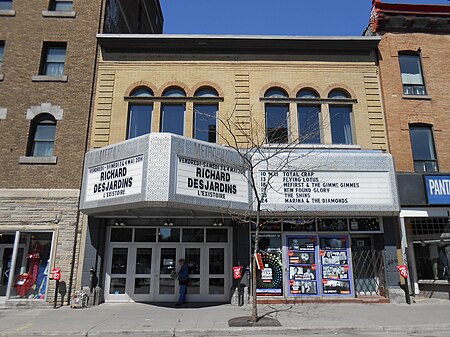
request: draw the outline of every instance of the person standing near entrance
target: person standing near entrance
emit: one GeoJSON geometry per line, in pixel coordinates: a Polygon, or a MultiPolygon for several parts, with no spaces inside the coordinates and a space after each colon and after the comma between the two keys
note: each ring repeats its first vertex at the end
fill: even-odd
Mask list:
{"type": "Polygon", "coordinates": [[[183,304],[186,303],[186,295],[189,276],[188,277],[189,272],[187,264],[186,264],[184,259],[180,259],[178,262],[180,266],[180,269],[178,273],[179,289],[179,299],[177,304],[176,305],[178,306],[183,304]]]}

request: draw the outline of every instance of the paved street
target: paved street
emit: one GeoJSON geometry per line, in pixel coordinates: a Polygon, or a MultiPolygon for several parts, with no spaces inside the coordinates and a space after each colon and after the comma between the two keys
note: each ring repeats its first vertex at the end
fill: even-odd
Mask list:
{"type": "Polygon", "coordinates": [[[280,320],[281,327],[228,327],[228,322],[231,318],[250,315],[251,306],[238,307],[227,304],[215,305],[192,305],[176,309],[173,304],[157,305],[136,303],[116,304],[105,304],[95,307],[83,309],[73,309],[66,307],[55,309],[0,309],[0,336],[173,336],[273,336],[277,335],[290,336],[306,335],[323,336],[333,335],[338,336],[377,336],[384,335],[407,336],[450,336],[450,300],[429,300],[419,302],[409,306],[405,304],[327,304],[259,305],[260,314],[280,320]]]}

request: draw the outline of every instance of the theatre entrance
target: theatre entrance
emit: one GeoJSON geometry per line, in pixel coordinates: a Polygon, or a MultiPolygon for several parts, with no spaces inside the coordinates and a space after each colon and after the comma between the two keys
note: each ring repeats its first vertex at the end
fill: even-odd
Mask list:
{"type": "Polygon", "coordinates": [[[177,301],[179,288],[177,280],[173,278],[172,271],[179,269],[178,260],[184,258],[189,268],[189,283],[187,291],[187,300],[191,302],[224,302],[229,300],[231,283],[231,229],[224,227],[217,228],[193,227],[165,227],[111,227],[108,232],[107,260],[105,285],[106,301],[115,301],[172,302],[177,301]]]}

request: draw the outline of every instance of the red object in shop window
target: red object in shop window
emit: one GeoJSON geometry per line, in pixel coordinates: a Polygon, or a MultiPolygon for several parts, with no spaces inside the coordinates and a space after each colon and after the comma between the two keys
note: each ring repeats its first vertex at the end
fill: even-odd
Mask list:
{"type": "Polygon", "coordinates": [[[52,268],[52,272],[51,270],[53,280],[58,281],[61,279],[61,269],[59,268],[52,268]]]}
{"type": "Polygon", "coordinates": [[[32,288],[36,281],[37,276],[39,271],[40,257],[40,251],[42,250],[42,246],[37,242],[36,242],[31,253],[27,255],[29,266],[28,273],[24,273],[19,276],[16,282],[15,288],[17,293],[20,297],[25,297],[31,288],[32,288]]]}

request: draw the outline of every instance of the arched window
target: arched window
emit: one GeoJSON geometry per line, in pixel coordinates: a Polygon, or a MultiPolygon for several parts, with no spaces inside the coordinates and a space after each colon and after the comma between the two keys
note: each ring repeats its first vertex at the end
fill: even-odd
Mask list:
{"type": "Polygon", "coordinates": [[[432,128],[430,125],[418,124],[412,124],[409,129],[410,131],[410,138],[415,172],[438,172],[438,166],[435,148],[432,128]]]}
{"type": "Polygon", "coordinates": [[[145,103],[145,98],[154,97],[153,93],[150,88],[144,87],[139,87],[134,90],[131,94],[132,100],[129,104],[128,119],[128,124],[127,139],[134,138],[151,132],[151,126],[153,107],[153,103],[146,101],[145,103]],[[144,100],[138,101],[142,99],[144,100]]]}
{"type": "Polygon", "coordinates": [[[288,143],[288,127],[289,107],[289,103],[282,100],[288,98],[288,94],[281,88],[271,88],[266,91],[264,97],[266,101],[265,106],[266,132],[266,139],[267,143],[288,143]]]}
{"type": "Polygon", "coordinates": [[[178,87],[172,87],[165,90],[163,96],[168,99],[161,105],[161,126],[160,128],[161,132],[165,132],[172,133],[180,135],[184,135],[185,106],[185,101],[180,102],[180,98],[187,97],[183,89],[178,87]]]}
{"type": "Polygon", "coordinates": [[[297,94],[297,98],[299,102],[297,105],[299,137],[299,143],[312,144],[321,144],[321,127],[320,119],[321,107],[320,102],[314,103],[314,100],[319,100],[319,94],[315,91],[311,89],[301,89],[297,94]]]}
{"type": "Polygon", "coordinates": [[[194,96],[200,100],[204,98],[204,101],[194,102],[194,138],[212,143],[215,143],[217,140],[217,122],[218,106],[218,102],[213,102],[214,98],[218,98],[218,94],[216,90],[212,88],[208,87],[204,87],[197,90],[194,96]]]}
{"type": "Polygon", "coordinates": [[[330,102],[329,105],[330,119],[332,142],[334,144],[353,144],[352,125],[352,107],[350,104],[346,104],[346,102],[338,102],[341,100],[347,100],[351,98],[348,93],[340,89],[334,89],[328,94],[328,99],[334,100],[337,102],[330,102]]]}
{"type": "Polygon", "coordinates": [[[29,137],[28,156],[41,157],[46,157],[53,156],[54,152],[54,147],[56,131],[56,120],[52,115],[48,114],[40,114],[33,119],[31,123],[30,133],[29,137]]]}

